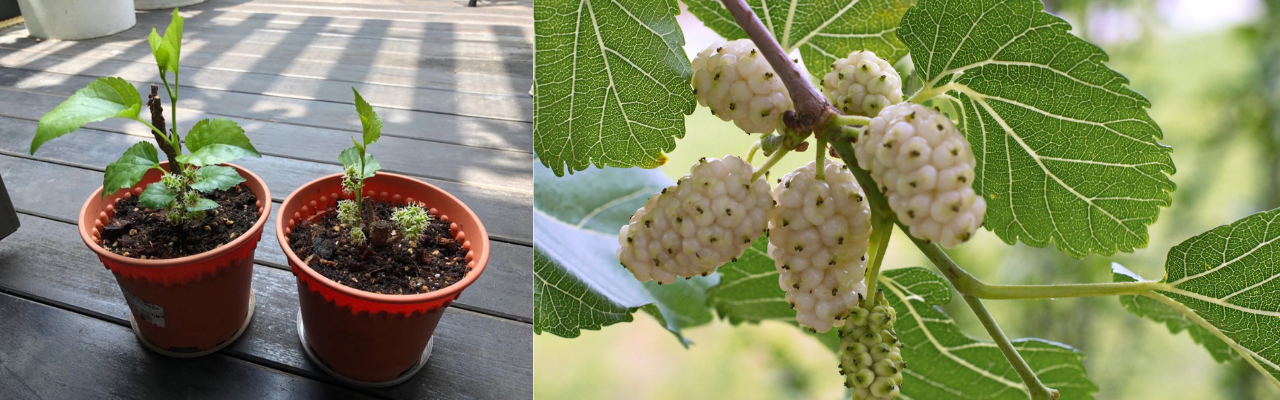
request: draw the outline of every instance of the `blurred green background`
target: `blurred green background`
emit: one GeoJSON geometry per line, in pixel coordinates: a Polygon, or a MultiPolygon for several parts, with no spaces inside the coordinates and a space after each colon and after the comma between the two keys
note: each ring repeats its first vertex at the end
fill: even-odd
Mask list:
{"type": "MultiPolygon", "coordinates": [[[[1280,33],[1280,0],[1199,1],[1195,0],[1047,0],[1048,10],[1072,22],[1074,33],[1102,46],[1112,58],[1108,65],[1129,77],[1134,89],[1151,99],[1151,115],[1161,126],[1178,168],[1173,204],[1150,229],[1150,245],[1133,253],[1073,259],[1054,249],[1007,245],[985,230],[972,241],[948,252],[961,266],[990,283],[1031,284],[1110,281],[1110,263],[1117,262],[1149,279],[1161,278],[1167,249],[1192,236],[1259,211],[1280,207],[1280,33]]],[[[646,313],[636,313],[636,320],[566,339],[547,334],[535,336],[535,397],[542,399],[837,399],[846,396],[835,355],[793,326],[777,323],[733,326],[722,320],[684,332],[694,343],[688,350],[646,313]]],[[[1280,399],[1280,391],[1246,363],[1218,364],[1184,332],[1172,336],[1164,326],[1128,314],[1114,297],[1033,301],[987,301],[990,309],[1010,337],[1038,337],[1068,344],[1085,352],[1088,374],[1101,389],[1097,399],[1280,399]]],[[[700,107],[687,121],[688,130],[662,171],[677,179],[700,156],[744,155],[753,139],[700,107]]],[[[895,234],[884,268],[929,265],[900,233],[895,234]]],[[[700,50],[717,37],[686,12],[679,17],[690,53],[700,50]]],[[[970,336],[990,340],[962,301],[955,301],[945,309],[970,336]]],[[[812,160],[813,151],[789,156],[771,171],[783,173],[812,160]]]]}

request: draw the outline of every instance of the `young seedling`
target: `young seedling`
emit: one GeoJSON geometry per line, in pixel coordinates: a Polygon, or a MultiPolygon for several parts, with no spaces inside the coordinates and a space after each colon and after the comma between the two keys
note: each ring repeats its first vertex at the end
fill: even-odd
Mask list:
{"type": "Polygon", "coordinates": [[[430,215],[417,204],[408,205],[395,211],[391,219],[394,223],[373,218],[373,203],[364,197],[364,180],[374,176],[381,167],[371,154],[367,153],[367,146],[379,140],[382,126],[381,118],[353,87],[356,108],[361,120],[363,130],[361,140],[352,139],[354,146],[342,151],[339,156],[339,160],[344,166],[343,188],[345,193],[352,195],[353,199],[339,201],[337,207],[339,220],[350,226],[350,237],[353,242],[362,244],[369,243],[376,247],[384,247],[391,242],[393,229],[398,228],[401,236],[413,242],[418,239],[430,220],[430,215]]]}
{"type": "MultiPolygon", "coordinates": [[[[135,88],[121,77],[100,77],[40,118],[30,149],[32,155],[45,143],[77,130],[87,124],[113,118],[122,118],[136,121],[148,127],[169,162],[169,170],[165,171],[160,181],[148,185],[138,199],[140,204],[151,209],[165,210],[170,223],[204,219],[207,211],[220,207],[217,203],[202,196],[215,191],[229,189],[245,181],[232,167],[217,165],[246,157],[261,157],[237,123],[223,118],[205,119],[198,122],[187,132],[185,143],[190,153],[183,153],[183,141],[178,132],[176,112],[179,95],[179,60],[184,20],[175,7],[171,22],[162,36],[153,28],[148,40],[159,70],[159,76],[170,100],[171,117],[167,128],[157,85],[152,83],[146,106],[150,112],[151,123],[141,118],[141,111],[144,104],[135,88]]],[[[116,161],[108,165],[104,173],[103,197],[135,186],[151,168],[162,170],[155,145],[144,141],[132,146],[116,161]]]]}

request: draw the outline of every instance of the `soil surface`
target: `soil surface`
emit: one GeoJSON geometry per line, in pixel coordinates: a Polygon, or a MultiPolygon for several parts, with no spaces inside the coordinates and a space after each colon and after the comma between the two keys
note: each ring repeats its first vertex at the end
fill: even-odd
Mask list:
{"type": "Polygon", "coordinates": [[[166,211],[146,208],[140,205],[136,195],[116,201],[116,215],[102,228],[100,244],[109,251],[123,256],[142,259],[167,259],[199,254],[229,243],[249,230],[260,217],[256,196],[242,184],[225,191],[220,190],[202,195],[219,204],[219,208],[206,211],[206,218],[174,224],[168,220],[166,211]]]}
{"type": "MultiPolygon", "coordinates": [[[[336,209],[330,207],[318,221],[305,220],[299,223],[288,237],[291,248],[310,267],[326,277],[349,287],[379,294],[419,294],[441,289],[461,280],[468,271],[465,258],[466,253],[449,232],[449,224],[433,218],[417,241],[409,241],[394,231],[388,245],[382,248],[366,243],[355,243],[349,238],[352,227],[338,221],[336,209]]],[[[393,204],[373,202],[374,220],[389,220],[395,208],[393,204]]],[[[372,237],[366,228],[366,237],[372,237]]]]}

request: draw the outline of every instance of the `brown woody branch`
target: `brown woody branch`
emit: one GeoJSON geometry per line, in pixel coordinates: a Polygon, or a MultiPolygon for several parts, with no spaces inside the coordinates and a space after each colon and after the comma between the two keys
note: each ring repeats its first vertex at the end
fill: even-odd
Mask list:
{"type": "Polygon", "coordinates": [[[736,22],[761,51],[767,60],[786,87],[795,107],[795,112],[784,114],[784,121],[790,129],[806,137],[811,133],[818,131],[830,123],[830,119],[839,114],[835,108],[830,105],[822,94],[806,78],[806,72],[801,70],[797,63],[791,60],[783,48],[770,33],[744,0],[721,0],[726,9],[734,16],[736,22]]]}
{"type": "MultiPolygon", "coordinates": [[[[150,88],[150,94],[146,104],[151,114],[152,124],[155,128],[161,132],[167,132],[162,103],[158,94],[158,85],[152,84],[150,88]]],[[[176,171],[180,170],[180,165],[176,159],[177,155],[168,138],[164,137],[161,133],[152,131],[157,143],[166,156],[170,163],[171,170],[176,171]]]]}

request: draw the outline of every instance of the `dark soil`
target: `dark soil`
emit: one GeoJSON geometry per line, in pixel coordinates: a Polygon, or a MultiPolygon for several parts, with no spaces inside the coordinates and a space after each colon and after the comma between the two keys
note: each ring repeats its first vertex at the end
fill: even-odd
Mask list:
{"type": "Polygon", "coordinates": [[[242,184],[225,191],[214,191],[203,196],[218,203],[221,207],[206,211],[206,218],[174,224],[168,220],[166,211],[147,208],[139,204],[136,196],[120,199],[116,204],[116,214],[102,229],[100,244],[109,251],[123,256],[142,259],[167,259],[199,254],[229,243],[249,230],[259,218],[256,196],[242,184]]]}
{"type": "MultiPolygon", "coordinates": [[[[350,238],[351,227],[338,221],[336,209],[330,207],[318,221],[304,220],[297,225],[289,236],[289,243],[295,254],[312,268],[324,276],[352,288],[382,294],[419,294],[441,289],[461,280],[468,271],[465,258],[466,253],[449,232],[449,224],[433,218],[418,240],[412,242],[400,236],[398,232],[393,233],[387,246],[379,247],[366,243],[353,243],[350,238]]],[[[373,202],[374,220],[389,220],[395,208],[394,204],[373,202]]],[[[372,237],[366,229],[366,237],[372,237]]]]}

